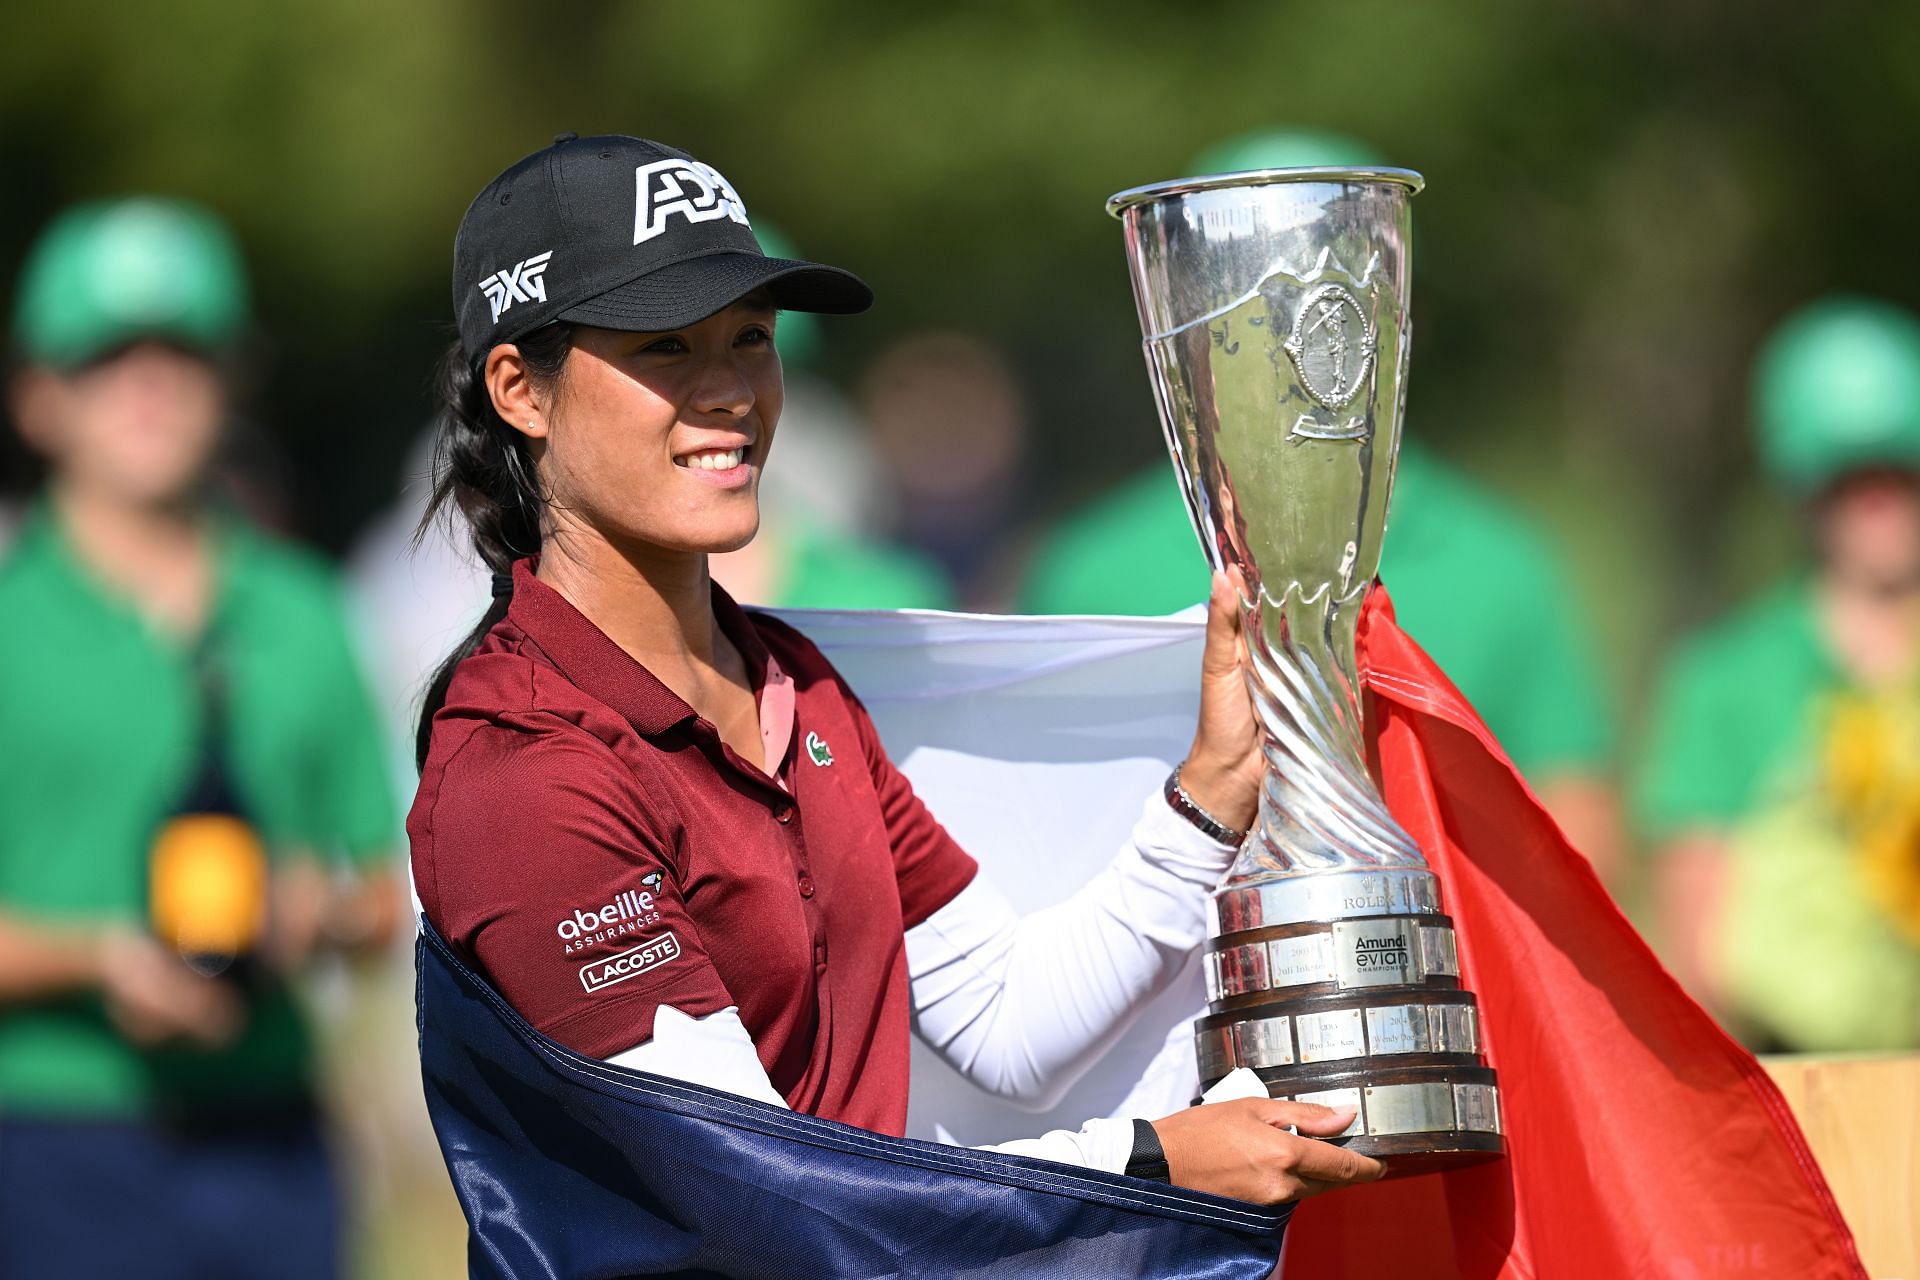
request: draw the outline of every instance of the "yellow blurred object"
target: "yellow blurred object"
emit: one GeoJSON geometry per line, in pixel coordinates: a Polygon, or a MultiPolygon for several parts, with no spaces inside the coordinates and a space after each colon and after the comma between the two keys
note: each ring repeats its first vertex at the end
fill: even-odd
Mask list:
{"type": "Polygon", "coordinates": [[[1824,762],[1829,799],[1841,828],[1850,833],[1857,852],[1857,869],[1872,899],[1908,940],[1920,946],[1920,704],[1912,694],[1899,697],[1853,693],[1837,698],[1828,709],[1824,762]]]}
{"type": "Polygon", "coordinates": [[[229,814],[188,814],[171,819],[154,842],[150,864],[150,922],[157,937],[184,955],[240,957],[253,949],[264,930],[268,887],[268,865],[265,847],[251,824],[229,814]]]}
{"type": "Polygon", "coordinates": [[[1920,795],[1913,796],[1903,810],[1869,830],[1863,837],[1860,852],[1860,871],[1875,902],[1885,910],[1901,933],[1916,946],[1920,946],[1920,795]]]}
{"type": "Polygon", "coordinates": [[[1893,761],[1892,718],[1883,704],[1854,693],[1835,696],[1826,710],[1825,775],[1830,798],[1843,815],[1862,815],[1874,806],[1893,761]]]}

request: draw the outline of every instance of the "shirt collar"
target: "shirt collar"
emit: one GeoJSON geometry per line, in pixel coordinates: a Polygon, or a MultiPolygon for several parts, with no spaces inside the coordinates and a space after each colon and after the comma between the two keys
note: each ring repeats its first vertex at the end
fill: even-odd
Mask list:
{"type": "MultiPolygon", "coordinates": [[[[514,563],[514,590],[507,618],[540,647],[547,658],[577,687],[620,714],[643,736],[657,736],[699,715],[697,711],[612,640],[562,595],[534,576],[537,561],[530,557],[514,563]]],[[[794,717],[794,686],[766,646],[752,620],[716,582],[712,586],[713,609],[720,628],[742,655],[756,696],[766,757],[776,773],[791,743],[794,717]]]]}

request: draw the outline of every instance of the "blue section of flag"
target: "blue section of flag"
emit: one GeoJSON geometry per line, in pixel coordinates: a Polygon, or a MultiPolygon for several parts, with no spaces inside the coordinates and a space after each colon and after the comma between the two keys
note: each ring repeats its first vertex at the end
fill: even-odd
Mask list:
{"type": "Polygon", "coordinates": [[[1273,1273],[1288,1212],[1042,1161],[889,1137],[582,1057],[538,1034],[423,923],[417,958],[420,1043],[427,1102],[470,1232],[470,1274],[478,1280],[647,1276],[787,1278],[868,1277],[1165,1277],[1183,1280],[1257,1280],[1273,1273]]]}

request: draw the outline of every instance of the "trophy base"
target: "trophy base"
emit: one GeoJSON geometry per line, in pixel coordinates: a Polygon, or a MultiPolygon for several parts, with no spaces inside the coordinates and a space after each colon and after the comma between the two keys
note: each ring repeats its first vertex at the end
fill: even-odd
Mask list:
{"type": "Polygon", "coordinates": [[[1336,1140],[1338,1144],[1380,1161],[1385,1167],[1384,1180],[1447,1172],[1500,1159],[1505,1155],[1504,1141],[1497,1135],[1460,1132],[1435,1135],[1406,1135],[1336,1140]]]}
{"type": "Polygon", "coordinates": [[[1497,1158],[1505,1153],[1496,1076],[1482,1056],[1478,1003],[1462,986],[1452,919],[1438,911],[1437,881],[1423,868],[1298,877],[1221,891],[1217,919],[1244,927],[1214,936],[1205,958],[1210,1011],[1195,1023],[1196,1056],[1203,1089],[1239,1068],[1254,1070],[1270,1097],[1354,1109],[1356,1119],[1346,1132],[1330,1140],[1383,1161],[1392,1177],[1443,1171],[1497,1158]],[[1326,920],[1310,913],[1329,907],[1357,913],[1326,920]],[[1296,911],[1308,918],[1288,921],[1278,917],[1296,911]]]}
{"type": "Polygon", "coordinates": [[[1505,1152],[1495,1072],[1485,1066],[1435,1063],[1389,1065],[1376,1061],[1315,1069],[1255,1069],[1271,1098],[1355,1109],[1356,1117],[1347,1131],[1328,1140],[1387,1163],[1389,1177],[1444,1171],[1500,1157],[1505,1152]]]}
{"type": "Polygon", "coordinates": [[[1358,1114],[1346,1133],[1328,1140],[1384,1162],[1388,1178],[1446,1171],[1500,1158],[1505,1152],[1498,1111],[1498,1093],[1493,1070],[1481,1066],[1410,1065],[1384,1069],[1376,1062],[1362,1069],[1324,1070],[1304,1076],[1297,1071],[1259,1071],[1270,1097],[1354,1108],[1358,1114]]]}

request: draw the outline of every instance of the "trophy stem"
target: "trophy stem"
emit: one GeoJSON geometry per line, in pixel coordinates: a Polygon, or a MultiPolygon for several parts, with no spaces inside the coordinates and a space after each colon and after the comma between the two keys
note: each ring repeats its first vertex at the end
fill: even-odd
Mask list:
{"type": "Polygon", "coordinates": [[[1354,620],[1365,589],[1346,600],[1335,600],[1329,591],[1310,601],[1292,587],[1275,608],[1267,600],[1248,610],[1244,632],[1249,657],[1248,682],[1262,733],[1266,766],[1256,827],[1226,878],[1229,886],[1243,886],[1290,875],[1388,867],[1425,868],[1420,849],[1389,814],[1366,767],[1364,747],[1364,707],[1359,696],[1354,647],[1354,620]]]}

